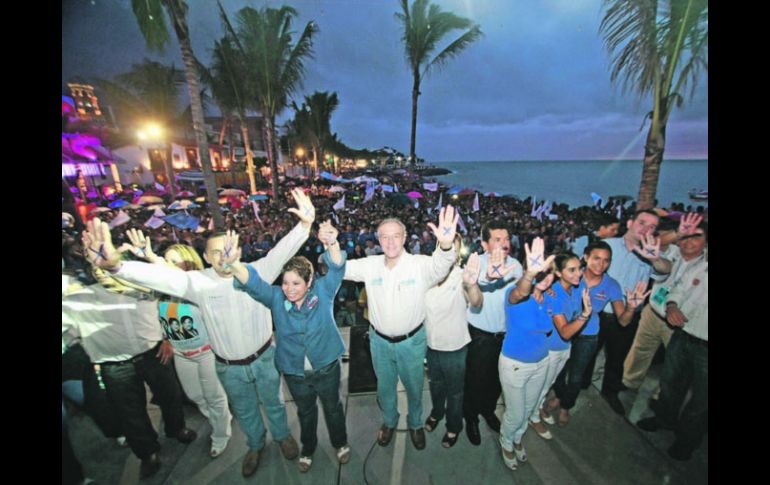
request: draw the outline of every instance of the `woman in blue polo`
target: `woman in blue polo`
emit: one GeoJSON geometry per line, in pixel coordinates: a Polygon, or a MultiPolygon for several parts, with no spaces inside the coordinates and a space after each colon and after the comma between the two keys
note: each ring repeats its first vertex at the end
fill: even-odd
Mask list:
{"type": "MultiPolygon", "coordinates": [[[[275,364],[283,375],[296,404],[300,423],[302,448],[298,464],[300,472],[307,472],[312,464],[312,456],[317,446],[317,433],[318,414],[316,402],[320,399],[332,444],[337,450],[337,458],[340,463],[347,463],[350,457],[344,413],[340,396],[340,358],[345,348],[333,315],[334,298],[341,284],[345,270],[346,253],[340,251],[336,230],[328,221],[320,224],[318,237],[326,249],[323,258],[329,269],[326,275],[314,281],[312,262],[301,256],[291,258],[283,268],[281,289],[264,281],[253,267],[234,262],[231,265],[237,288],[245,290],[253,298],[271,308],[276,334],[275,364]]],[[[225,248],[237,246],[237,236],[230,232],[225,239],[225,248]]]]}

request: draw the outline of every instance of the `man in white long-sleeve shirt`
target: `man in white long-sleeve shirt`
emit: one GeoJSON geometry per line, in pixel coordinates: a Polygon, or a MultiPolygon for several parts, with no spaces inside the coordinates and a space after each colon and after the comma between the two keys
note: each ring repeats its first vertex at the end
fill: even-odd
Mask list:
{"type": "MultiPolygon", "coordinates": [[[[280,386],[280,376],[274,364],[274,346],[272,342],[272,317],[269,309],[243,292],[235,289],[232,270],[223,263],[228,253],[237,249],[225,247],[224,235],[217,235],[208,239],[204,258],[212,267],[199,271],[180,272],[174,269],[140,262],[122,262],[114,256],[109,231],[104,224],[96,219],[89,223],[89,230],[84,238],[89,256],[97,265],[115,272],[118,276],[167,294],[185,299],[197,305],[204,314],[204,320],[216,359],[217,373],[240,425],[247,437],[249,451],[244,459],[242,470],[244,476],[251,476],[258,467],[261,450],[264,446],[266,431],[259,408],[259,401],[263,404],[273,440],[278,441],[285,458],[292,459],[298,455],[298,447],[289,430],[283,397],[280,386]]],[[[307,238],[315,216],[315,210],[309,198],[298,188],[292,192],[298,208],[289,208],[302,221],[263,258],[249,264],[257,270],[261,278],[271,282],[278,277],[283,266],[300,248],[307,238]]]]}
{"type": "Polygon", "coordinates": [[[427,349],[424,322],[426,314],[424,299],[427,290],[444,279],[453,265],[455,258],[453,242],[457,220],[454,209],[451,205],[441,210],[438,227],[429,224],[441,246],[430,256],[408,254],[405,250],[406,228],[399,219],[386,219],[378,226],[377,235],[384,254],[347,262],[344,279],[365,283],[369,316],[374,331],[369,334],[373,366],[378,379],[377,390],[379,403],[384,415],[384,422],[378,434],[378,443],[382,446],[388,446],[399,419],[397,406],[397,382],[400,378],[407,392],[408,408],[407,422],[413,444],[418,449],[425,448],[425,437],[422,425],[422,395],[424,375],[423,364],[427,349]]]}

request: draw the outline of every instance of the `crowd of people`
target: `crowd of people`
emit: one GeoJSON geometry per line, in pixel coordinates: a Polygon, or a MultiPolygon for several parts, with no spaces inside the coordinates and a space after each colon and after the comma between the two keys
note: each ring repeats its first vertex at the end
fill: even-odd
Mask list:
{"type": "MultiPolygon", "coordinates": [[[[480,445],[479,415],[498,436],[504,465],[514,470],[529,459],[521,441],[529,426],[544,440],[554,437],[545,424],[567,425],[580,389],[587,387],[600,348],[606,353],[602,395],[615,412],[626,413],[617,393],[639,387],[660,344],[667,348],[655,416],[639,421],[642,430],[673,429],[677,438],[668,452],[676,459],[687,459],[699,445],[707,425],[708,302],[707,211],[684,212],[682,206],[639,211],[618,201],[573,209],[556,202],[538,210],[534,201],[501,197],[453,196],[408,172],[404,176],[385,175],[401,192],[372,194],[373,187],[326,181],[287,181],[297,187],[271,203],[242,201],[225,211],[226,234],[212,231],[205,207],[187,210],[200,221],[197,229],[145,226],[146,212],[133,208],[116,225],[117,210],[62,218],[62,359],[79,364],[62,375],[63,394],[80,380],[88,410],[107,437],[123,436],[140,461],[143,478],[160,470],[159,443],[146,411],[144,383],[148,383],[163,411],[166,435],[188,444],[198,437],[185,427],[181,405],[183,392],[212,424],[210,457],[223,453],[231,436],[231,410],[247,437],[248,449],[241,466],[244,477],[256,473],[269,430],[287,460],[297,459],[300,472],[309,471],[317,445],[318,399],[340,464],[348,463],[351,451],[338,388],[344,344],[338,328],[348,302],[364,304],[382,421],[376,440],[387,447],[399,420],[396,385],[400,379],[407,393],[407,425],[415,449],[424,449],[427,435],[446,417],[442,447],[452,448],[464,428],[471,444],[480,445]],[[290,433],[280,384],[283,377],[295,402],[301,429],[301,449],[290,433]],[[426,360],[432,407],[425,419],[421,400],[426,360]],[[506,407],[501,420],[495,412],[501,393],[506,407]],[[113,408],[118,424],[103,418],[113,408]],[[402,195],[419,190],[420,199],[402,195]],[[263,423],[260,401],[268,422],[263,423]]],[[[67,438],[63,405],[63,467],[69,476],[82,476],[67,438]]]]}

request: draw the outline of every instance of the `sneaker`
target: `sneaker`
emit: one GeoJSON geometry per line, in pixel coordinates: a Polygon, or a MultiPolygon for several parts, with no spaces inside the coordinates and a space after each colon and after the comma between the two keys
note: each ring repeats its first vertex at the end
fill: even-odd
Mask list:
{"type": "Polygon", "coordinates": [[[337,456],[339,463],[344,464],[348,463],[350,459],[351,453],[351,449],[349,445],[344,445],[337,450],[337,456]]]}
{"type": "Polygon", "coordinates": [[[284,456],[287,460],[291,460],[297,457],[299,453],[298,445],[294,438],[290,434],[288,437],[278,443],[284,456]]]}
{"type": "Polygon", "coordinates": [[[242,474],[244,477],[248,477],[254,474],[258,467],[260,459],[260,450],[250,450],[245,456],[243,461],[242,468],[242,474]]]}
{"type": "Polygon", "coordinates": [[[312,464],[312,457],[308,456],[300,456],[299,460],[298,461],[298,468],[301,473],[306,473],[310,468],[312,464]]]}

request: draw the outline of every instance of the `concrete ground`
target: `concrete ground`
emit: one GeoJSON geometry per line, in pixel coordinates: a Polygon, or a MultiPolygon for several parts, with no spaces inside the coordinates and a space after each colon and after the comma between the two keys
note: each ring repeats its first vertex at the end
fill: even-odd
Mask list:
{"type": "MultiPolygon", "coordinates": [[[[139,480],[139,461],[130,450],[103,436],[91,419],[81,411],[72,413],[69,424],[74,450],[87,476],[101,484],[234,484],[245,483],[278,484],[369,484],[396,485],[495,483],[541,484],[703,484],[708,482],[708,437],[689,462],[674,461],[665,452],[673,441],[673,432],[646,433],[631,424],[651,414],[646,403],[656,387],[661,365],[653,366],[640,391],[625,391],[619,395],[627,410],[625,417],[615,414],[593,386],[580,394],[569,425],[563,428],[550,426],[554,440],[545,441],[530,429],[522,439],[530,459],[515,472],[504,467],[496,434],[481,420],[481,446],[472,446],[463,432],[454,448],[444,449],[439,445],[444,432],[444,421],[434,433],[427,433],[427,447],[419,452],[414,448],[406,431],[406,394],[402,391],[399,396],[400,430],[386,449],[375,444],[381,416],[374,393],[350,395],[347,391],[348,363],[343,363],[342,391],[352,455],[349,464],[339,465],[328,438],[323,413],[319,412],[319,445],[309,472],[303,475],[297,468],[297,460],[287,461],[269,435],[257,473],[248,479],[241,476],[241,461],[247,450],[245,437],[234,418],[232,439],[224,454],[214,460],[208,456],[210,427],[194,406],[185,406],[187,426],[197,431],[198,438],[187,446],[161,435],[161,469],[155,476],[139,480]]],[[[289,423],[293,436],[299,441],[300,431],[294,403],[284,384],[289,423]]],[[[162,429],[159,407],[149,404],[148,409],[156,429],[162,429]]],[[[426,378],[423,396],[423,419],[430,411],[430,397],[426,378]]],[[[599,361],[594,384],[599,384],[602,365],[599,361]]],[[[504,407],[501,401],[496,410],[501,417],[504,407]]],[[[349,340],[349,328],[343,328],[343,335],[349,340]]]]}

